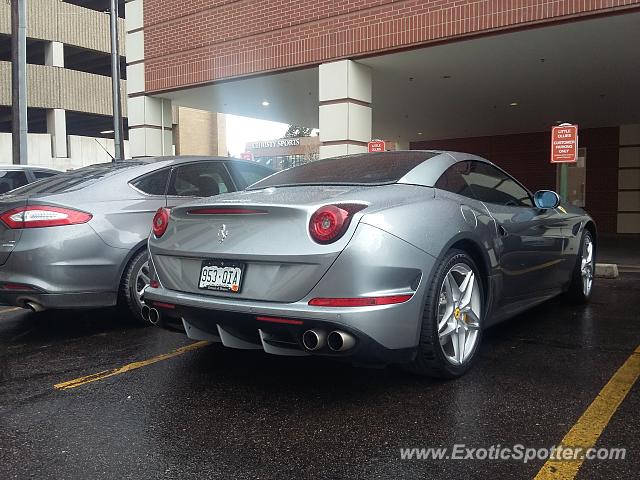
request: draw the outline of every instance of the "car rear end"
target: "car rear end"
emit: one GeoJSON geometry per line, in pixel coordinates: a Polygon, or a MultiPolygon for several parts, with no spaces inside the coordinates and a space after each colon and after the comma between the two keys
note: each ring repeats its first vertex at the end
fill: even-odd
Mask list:
{"type": "Polygon", "coordinates": [[[426,187],[377,182],[345,185],[313,185],[259,188],[218,197],[215,202],[198,202],[157,214],[149,244],[153,280],[144,295],[150,314],[165,318],[181,318],[188,337],[216,341],[233,348],[262,349],[268,353],[284,355],[328,355],[365,363],[385,363],[409,361],[417,343],[425,281],[435,263],[433,257],[389,232],[368,223],[368,218],[385,214],[390,207],[424,195],[426,187]]]}
{"type": "Polygon", "coordinates": [[[114,305],[117,293],[113,287],[126,251],[108,246],[91,226],[94,216],[90,205],[98,195],[97,184],[110,170],[110,166],[105,166],[106,174],[98,166],[88,171],[82,170],[34,183],[0,196],[0,302],[39,311],[50,308],[69,308],[114,305]]]}

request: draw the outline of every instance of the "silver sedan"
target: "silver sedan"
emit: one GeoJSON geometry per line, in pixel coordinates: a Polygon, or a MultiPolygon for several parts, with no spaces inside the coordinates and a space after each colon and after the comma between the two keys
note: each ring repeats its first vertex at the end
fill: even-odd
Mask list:
{"type": "Polygon", "coordinates": [[[240,189],[274,172],[253,162],[211,157],[166,157],[93,165],[30,184],[0,196],[0,302],[39,311],[44,309],[98,307],[120,304],[131,309],[142,322],[140,297],[148,282],[147,241],[154,212],[160,207],[167,208],[192,200],[240,189]]]}
{"type": "Polygon", "coordinates": [[[179,318],[189,338],[215,341],[232,348],[257,349],[276,355],[319,355],[342,358],[361,364],[402,363],[413,372],[453,378],[466,372],[477,355],[483,329],[561,293],[573,301],[586,301],[591,294],[597,232],[593,221],[582,209],[560,204],[557,193],[545,190],[533,194],[507,173],[483,158],[463,153],[436,151],[401,151],[349,156],[319,161],[277,173],[243,191],[157,211],[149,244],[151,255],[151,283],[145,294],[144,314],[166,325],[179,318]]]}

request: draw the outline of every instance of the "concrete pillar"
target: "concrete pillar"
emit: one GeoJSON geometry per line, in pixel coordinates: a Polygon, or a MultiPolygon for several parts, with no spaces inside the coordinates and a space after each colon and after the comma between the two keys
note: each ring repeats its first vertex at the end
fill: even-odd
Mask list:
{"type": "Polygon", "coordinates": [[[130,153],[132,158],[154,156],[173,155],[172,118],[172,101],[160,98],[147,96],[136,96],[128,99],[129,142],[130,146],[130,153]]]}
{"type": "Polygon", "coordinates": [[[130,154],[132,158],[150,156],[173,155],[172,114],[172,101],[144,95],[145,85],[144,62],[144,0],[132,0],[125,3],[126,15],[127,90],[128,96],[127,112],[129,127],[129,142],[130,154]]]}
{"type": "Polygon", "coordinates": [[[64,44],[60,42],[52,41],[45,44],[45,65],[50,66],[60,67],[64,67],[64,44]]]}
{"type": "Polygon", "coordinates": [[[49,109],[46,113],[47,131],[51,136],[51,150],[53,158],[64,158],[68,157],[67,139],[66,120],[65,109],[49,109]]]}
{"type": "Polygon", "coordinates": [[[350,60],[343,60],[335,62],[321,64],[319,68],[319,105],[320,158],[327,158],[342,155],[367,152],[367,142],[371,140],[372,124],[372,90],[371,71],[369,67],[350,60]]]}

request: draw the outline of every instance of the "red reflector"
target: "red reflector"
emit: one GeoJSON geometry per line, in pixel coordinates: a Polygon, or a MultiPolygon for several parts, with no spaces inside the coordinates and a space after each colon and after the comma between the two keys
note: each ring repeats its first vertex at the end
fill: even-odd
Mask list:
{"type": "Polygon", "coordinates": [[[151,280],[150,283],[150,288],[159,288],[159,281],[157,280],[151,280]]]}
{"type": "Polygon", "coordinates": [[[191,215],[234,215],[265,214],[268,212],[264,210],[253,209],[239,208],[199,208],[190,210],[187,213],[191,215]]]}
{"type": "Polygon", "coordinates": [[[173,304],[166,303],[162,302],[152,302],[155,307],[170,309],[175,309],[175,305],[173,304]]]}
{"type": "Polygon", "coordinates": [[[368,297],[344,298],[315,298],[309,301],[309,305],[327,307],[350,307],[373,306],[385,305],[402,303],[408,301],[413,295],[396,295],[394,296],[368,297]]]}
{"type": "Polygon", "coordinates": [[[257,316],[256,320],[265,322],[285,324],[296,325],[302,325],[304,322],[300,320],[296,320],[283,318],[271,317],[261,316],[257,316]]]}
{"type": "Polygon", "coordinates": [[[28,285],[11,283],[7,283],[5,284],[1,284],[1,288],[6,290],[27,291],[32,291],[36,290],[32,287],[28,285]]]}

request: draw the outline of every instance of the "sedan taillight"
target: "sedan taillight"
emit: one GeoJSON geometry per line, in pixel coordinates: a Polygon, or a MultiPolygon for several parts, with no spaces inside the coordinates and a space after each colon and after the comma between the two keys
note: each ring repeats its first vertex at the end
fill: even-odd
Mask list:
{"type": "Polygon", "coordinates": [[[152,229],[155,236],[159,238],[163,236],[167,229],[169,220],[169,215],[170,209],[162,207],[158,209],[155,214],[153,218],[153,225],[152,229]]]}
{"type": "Polygon", "coordinates": [[[91,214],[84,212],[65,208],[42,205],[36,205],[32,206],[20,207],[6,212],[0,216],[0,220],[12,229],[39,228],[80,224],[88,222],[92,218],[91,214]]]}
{"type": "Polygon", "coordinates": [[[358,204],[338,204],[336,205],[327,205],[319,208],[311,217],[309,224],[309,233],[314,241],[321,244],[327,244],[337,241],[347,230],[353,214],[365,208],[368,205],[358,204]]]}

